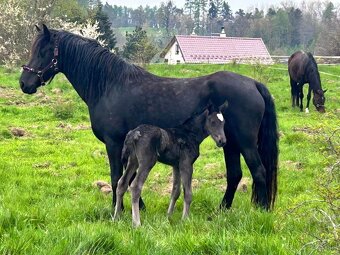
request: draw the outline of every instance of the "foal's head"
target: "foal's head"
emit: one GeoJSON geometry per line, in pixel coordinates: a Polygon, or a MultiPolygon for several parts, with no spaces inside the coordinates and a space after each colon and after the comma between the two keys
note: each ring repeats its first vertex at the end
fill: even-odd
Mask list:
{"type": "Polygon", "coordinates": [[[223,105],[218,108],[211,106],[202,113],[195,118],[193,118],[192,127],[201,127],[201,130],[208,135],[210,135],[216,143],[217,147],[223,147],[226,143],[226,138],[224,130],[225,121],[221,112],[223,112],[224,108],[228,105],[226,101],[223,105]]]}

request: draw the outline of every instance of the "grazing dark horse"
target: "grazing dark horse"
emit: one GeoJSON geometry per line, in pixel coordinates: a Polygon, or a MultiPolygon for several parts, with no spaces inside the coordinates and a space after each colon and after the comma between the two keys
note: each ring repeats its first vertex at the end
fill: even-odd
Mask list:
{"type": "Polygon", "coordinates": [[[272,97],[268,90],[263,84],[244,76],[229,72],[219,72],[201,77],[184,79],[159,77],[148,72],[137,66],[130,64],[101,46],[94,40],[84,38],[68,32],[49,29],[44,25],[33,42],[30,60],[23,68],[20,83],[22,91],[29,94],[35,93],[38,87],[50,80],[59,72],[63,72],[88,107],[93,132],[97,138],[105,144],[107,151],[110,165],[113,194],[113,205],[115,205],[117,183],[122,174],[121,154],[125,137],[129,130],[133,129],[142,124],[154,125],[163,128],[175,127],[181,124],[191,116],[205,109],[210,101],[217,107],[227,100],[229,104],[228,108],[222,112],[224,118],[228,120],[225,125],[225,131],[228,140],[226,146],[223,147],[227,169],[227,188],[221,203],[221,208],[230,208],[232,203],[237,186],[242,176],[240,161],[241,152],[249,168],[253,178],[253,186],[252,201],[263,208],[268,209],[274,205],[277,187],[278,142],[277,123],[275,107],[272,97]]]}
{"type": "Polygon", "coordinates": [[[302,51],[298,51],[291,55],[288,61],[288,71],[290,76],[290,80],[292,101],[292,107],[300,106],[300,111],[303,111],[303,86],[305,83],[309,83],[309,87],[307,97],[307,101],[306,112],[309,113],[309,105],[311,97],[311,91],[313,91],[313,103],[318,111],[324,113],[325,111],[325,105],[324,107],[325,99],[324,94],[327,90],[322,90],[320,77],[318,69],[317,64],[313,56],[310,52],[306,53],[302,51]]]}
{"type": "MultiPolygon", "coordinates": [[[[173,212],[175,204],[180,194],[181,179],[182,179],[184,195],[184,202],[182,218],[185,219],[189,214],[190,205],[192,200],[192,192],[191,185],[193,169],[193,165],[199,155],[199,147],[203,140],[209,135],[213,138],[219,148],[224,146],[226,142],[224,127],[225,122],[222,114],[212,109],[207,109],[203,113],[195,115],[187,120],[184,124],[174,128],[169,128],[163,129],[155,126],[147,125],[141,125],[127,134],[122,151],[122,162],[126,170],[118,182],[116,193],[116,205],[114,219],[118,218],[121,212],[121,206],[124,195],[129,185],[129,181],[136,172],[138,172],[130,186],[132,201],[132,219],[134,226],[140,226],[139,202],[143,185],[149,173],[157,161],[164,163],[173,167],[173,185],[170,204],[168,210],[169,217],[173,212]]],[[[222,106],[227,108],[227,102],[222,106]]]]}

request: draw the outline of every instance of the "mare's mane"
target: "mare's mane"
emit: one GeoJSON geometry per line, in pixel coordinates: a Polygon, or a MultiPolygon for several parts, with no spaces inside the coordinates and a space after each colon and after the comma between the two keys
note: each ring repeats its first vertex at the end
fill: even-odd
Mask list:
{"type": "Polygon", "coordinates": [[[311,63],[316,67],[317,67],[317,64],[315,59],[311,53],[309,52],[308,51],[307,55],[311,63]]]}
{"type": "MultiPolygon", "coordinates": [[[[82,89],[85,95],[86,99],[90,99],[95,100],[99,98],[105,93],[114,88],[120,88],[132,81],[139,80],[147,76],[153,76],[141,67],[129,63],[122,58],[111,52],[107,49],[103,47],[95,40],[83,37],[69,32],[50,29],[51,36],[55,35],[55,38],[58,38],[59,55],[58,64],[60,69],[64,72],[73,77],[73,80],[82,85],[82,89]]],[[[47,41],[43,33],[40,33],[34,42],[32,48],[32,53],[39,47],[47,41]]]]}

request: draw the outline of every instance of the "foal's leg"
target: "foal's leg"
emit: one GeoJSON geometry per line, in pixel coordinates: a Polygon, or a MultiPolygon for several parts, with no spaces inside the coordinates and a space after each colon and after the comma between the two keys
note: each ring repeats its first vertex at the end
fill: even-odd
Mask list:
{"type": "Polygon", "coordinates": [[[184,159],[186,160],[181,160],[179,168],[182,181],[183,185],[184,195],[184,202],[182,218],[183,219],[187,218],[189,214],[190,207],[192,200],[192,187],[191,183],[192,183],[193,163],[191,159],[184,159]]]}
{"type": "Polygon", "coordinates": [[[119,179],[117,188],[116,193],[117,193],[116,198],[116,202],[115,211],[113,219],[114,220],[118,219],[122,211],[123,197],[129,185],[129,181],[136,171],[138,167],[138,164],[137,159],[134,155],[130,155],[128,162],[127,167],[121,178],[119,179]]]}
{"type": "Polygon", "coordinates": [[[227,141],[227,145],[223,147],[226,166],[227,189],[220,205],[221,210],[222,209],[228,209],[231,207],[237,187],[242,177],[242,173],[240,161],[240,150],[238,149],[238,145],[232,140],[234,139],[228,137],[227,141]]]}
{"type": "MultiPolygon", "coordinates": [[[[123,146],[123,141],[121,142],[115,142],[111,140],[106,142],[106,148],[108,155],[110,166],[111,179],[112,191],[112,208],[113,212],[115,210],[116,200],[116,193],[117,185],[118,181],[122,175],[123,169],[122,163],[121,160],[121,154],[123,146]]],[[[140,198],[140,208],[145,208],[144,202],[140,198]]],[[[123,210],[124,206],[122,205],[121,205],[123,210]]]]}
{"type": "Polygon", "coordinates": [[[181,189],[181,179],[179,169],[178,167],[173,167],[173,186],[172,190],[171,199],[168,209],[168,213],[167,211],[168,216],[171,216],[174,210],[175,205],[177,200],[179,197],[181,189]]]}
{"type": "MultiPolygon", "coordinates": [[[[122,174],[123,167],[121,161],[121,151],[123,146],[123,142],[116,142],[109,140],[111,141],[106,142],[106,148],[108,155],[110,167],[112,191],[112,209],[114,210],[116,203],[116,192],[118,180],[119,180],[122,174]]],[[[123,208],[123,205],[120,206],[123,208]]]]}
{"type": "Polygon", "coordinates": [[[156,153],[155,153],[151,155],[146,151],[142,159],[138,156],[139,167],[138,168],[137,174],[130,187],[132,200],[132,220],[135,227],[137,227],[141,225],[140,219],[139,206],[139,202],[143,185],[150,171],[155,164],[157,160],[157,158],[156,153]]]}

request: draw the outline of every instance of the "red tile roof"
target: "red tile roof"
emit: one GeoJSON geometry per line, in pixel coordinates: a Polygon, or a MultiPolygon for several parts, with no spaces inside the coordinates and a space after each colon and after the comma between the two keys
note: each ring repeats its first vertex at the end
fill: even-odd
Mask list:
{"type": "Polygon", "coordinates": [[[205,36],[187,35],[178,35],[174,37],[178,43],[184,59],[186,63],[224,63],[233,61],[244,62],[251,62],[272,63],[272,60],[266,47],[261,38],[230,37],[205,36]]]}

